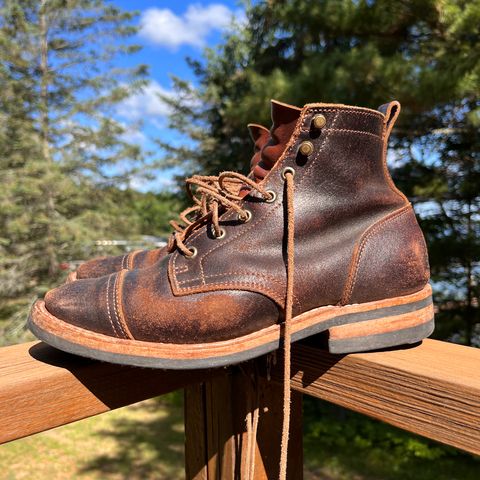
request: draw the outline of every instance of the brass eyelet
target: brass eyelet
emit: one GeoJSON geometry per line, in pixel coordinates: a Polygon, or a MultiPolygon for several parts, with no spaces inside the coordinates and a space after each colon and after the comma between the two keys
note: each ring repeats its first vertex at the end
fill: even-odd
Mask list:
{"type": "Polygon", "coordinates": [[[321,129],[325,126],[327,121],[324,115],[322,114],[317,114],[312,118],[312,122],[315,128],[317,129],[321,129]]]}
{"type": "Polygon", "coordinates": [[[291,176],[295,176],[295,170],[291,167],[285,167],[282,172],[281,175],[284,180],[286,179],[286,174],[289,173],[293,175],[291,176]]]}
{"type": "Polygon", "coordinates": [[[216,234],[213,228],[212,227],[212,232],[213,234],[215,239],[220,240],[218,239],[222,239],[226,236],[226,232],[224,228],[220,228],[220,233],[221,234],[217,235],[216,234]]]}
{"type": "Polygon", "coordinates": [[[244,223],[246,223],[250,221],[252,217],[252,214],[250,210],[244,210],[245,214],[245,216],[243,216],[240,214],[238,214],[238,220],[244,223]]]}
{"type": "Polygon", "coordinates": [[[306,157],[311,155],[314,151],[314,146],[312,142],[308,141],[303,141],[299,146],[299,152],[306,157]]]}
{"type": "Polygon", "coordinates": [[[196,257],[198,253],[198,251],[196,247],[191,247],[190,249],[191,255],[186,256],[187,259],[192,259],[196,257]]]}
{"type": "Polygon", "coordinates": [[[277,193],[272,190],[267,190],[266,193],[269,194],[269,197],[265,199],[266,204],[267,203],[271,203],[275,202],[275,201],[277,197],[277,193]]]}

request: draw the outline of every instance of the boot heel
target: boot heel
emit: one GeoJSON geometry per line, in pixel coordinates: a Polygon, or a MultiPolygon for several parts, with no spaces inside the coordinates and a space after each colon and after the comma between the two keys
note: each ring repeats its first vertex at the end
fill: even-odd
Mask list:
{"type": "MultiPolygon", "coordinates": [[[[368,351],[416,343],[429,336],[434,331],[434,310],[431,298],[426,297],[417,308],[409,303],[395,306],[395,315],[392,315],[335,326],[328,329],[328,348],[331,353],[343,354],[368,351]]],[[[375,309],[371,313],[375,315],[375,309]]]]}

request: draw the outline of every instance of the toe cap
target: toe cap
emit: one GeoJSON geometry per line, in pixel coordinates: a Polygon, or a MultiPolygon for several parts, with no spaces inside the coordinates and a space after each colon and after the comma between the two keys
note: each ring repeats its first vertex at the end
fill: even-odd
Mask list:
{"type": "Polygon", "coordinates": [[[124,336],[115,322],[110,304],[113,293],[113,288],[115,281],[115,275],[112,275],[98,278],[78,280],[74,282],[63,285],[48,292],[45,297],[45,306],[49,313],[61,320],[65,322],[93,332],[99,333],[115,337],[124,336]]]}

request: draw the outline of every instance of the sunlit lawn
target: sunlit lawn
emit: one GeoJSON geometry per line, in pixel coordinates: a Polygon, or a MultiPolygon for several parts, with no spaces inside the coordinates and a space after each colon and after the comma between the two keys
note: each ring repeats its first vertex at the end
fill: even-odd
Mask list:
{"type": "MultiPolygon", "coordinates": [[[[181,391],[144,402],[0,446],[1,480],[64,480],[75,479],[106,480],[164,480],[184,478],[184,447],[182,394],[181,391]]],[[[480,471],[480,461],[453,449],[445,449],[420,438],[411,436],[400,431],[358,415],[340,411],[323,403],[310,400],[305,403],[305,480],[476,480],[480,471]]]]}
{"type": "Polygon", "coordinates": [[[74,479],[111,480],[123,479],[142,480],[157,479],[162,480],[183,478],[183,411],[179,393],[150,400],[69,425],[0,446],[0,464],[2,469],[1,480],[37,479],[60,480],[74,479]]]}

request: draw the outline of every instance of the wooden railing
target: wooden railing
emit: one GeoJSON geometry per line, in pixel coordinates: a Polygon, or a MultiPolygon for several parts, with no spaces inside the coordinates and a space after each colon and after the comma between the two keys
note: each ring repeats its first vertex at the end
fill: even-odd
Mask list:
{"type": "MultiPolygon", "coordinates": [[[[261,415],[256,448],[256,478],[276,478],[279,460],[279,443],[282,411],[281,360],[275,366],[263,359],[227,369],[180,372],[152,370],[118,366],[86,360],[60,352],[44,344],[35,342],[0,349],[0,442],[6,442],[72,422],[181,388],[185,388],[185,403],[186,475],[188,479],[203,480],[241,478],[247,440],[245,421],[248,413],[259,403],[261,415]]],[[[433,340],[425,340],[421,345],[397,350],[339,356],[330,355],[312,342],[295,344],[292,353],[292,412],[288,478],[298,479],[302,477],[302,443],[301,396],[305,394],[335,403],[429,438],[480,455],[480,350],[433,340]]]]}

